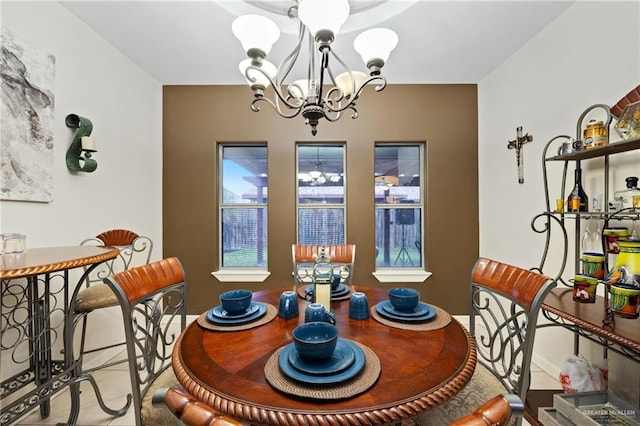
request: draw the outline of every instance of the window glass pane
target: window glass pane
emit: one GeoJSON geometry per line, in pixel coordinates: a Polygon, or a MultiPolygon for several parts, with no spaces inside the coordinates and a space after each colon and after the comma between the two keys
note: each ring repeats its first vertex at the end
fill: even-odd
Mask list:
{"type": "Polygon", "coordinates": [[[375,146],[375,190],[376,204],[421,203],[422,192],[420,188],[421,182],[420,176],[421,172],[421,145],[398,145],[388,144],[375,146]]]}
{"type": "Polygon", "coordinates": [[[267,260],[267,213],[266,208],[222,208],[222,222],[222,267],[265,267],[267,260]]]}
{"type": "Polygon", "coordinates": [[[298,244],[345,244],[344,225],[344,209],[340,208],[302,208],[298,210],[298,244]]]}
{"type": "Polygon", "coordinates": [[[298,159],[298,203],[303,204],[344,204],[344,145],[299,145],[297,149],[298,159]]]}
{"type": "Polygon", "coordinates": [[[422,267],[421,251],[421,208],[377,208],[376,213],[376,267],[422,267]]]}
{"type": "Polygon", "coordinates": [[[250,203],[265,204],[267,201],[267,150],[266,146],[223,146],[222,151],[222,165],[221,169],[222,189],[221,196],[223,204],[235,204],[250,203]]]}

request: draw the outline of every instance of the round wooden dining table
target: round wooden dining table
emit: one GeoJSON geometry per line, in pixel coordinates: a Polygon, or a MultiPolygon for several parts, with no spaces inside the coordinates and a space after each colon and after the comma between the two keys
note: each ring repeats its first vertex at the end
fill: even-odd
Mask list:
{"type": "MultiPolygon", "coordinates": [[[[378,425],[398,422],[418,415],[449,400],[465,386],[473,374],[476,363],[476,350],[473,338],[454,317],[444,327],[427,331],[397,328],[381,322],[371,317],[365,320],[356,320],[349,317],[349,300],[332,300],[332,306],[340,337],[363,345],[374,353],[379,363],[380,372],[373,384],[361,393],[350,397],[334,399],[300,397],[273,387],[266,378],[265,367],[276,351],[292,342],[292,330],[304,321],[304,310],[309,302],[298,297],[300,316],[290,319],[276,318],[262,325],[239,331],[219,331],[207,329],[194,320],[178,338],[173,350],[173,368],[180,383],[190,394],[220,412],[249,423],[295,426],[328,425],[378,425]]],[[[292,287],[262,290],[254,293],[253,299],[277,308],[280,294],[292,287]]],[[[366,293],[371,307],[388,299],[387,289],[357,286],[357,291],[366,293]]],[[[213,300],[212,307],[218,304],[213,300]]]]}

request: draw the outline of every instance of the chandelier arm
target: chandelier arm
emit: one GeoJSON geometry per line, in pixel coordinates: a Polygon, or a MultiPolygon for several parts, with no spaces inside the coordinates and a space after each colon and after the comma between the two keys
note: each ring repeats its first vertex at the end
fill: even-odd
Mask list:
{"type": "Polygon", "coordinates": [[[299,33],[297,43],[287,56],[282,60],[278,68],[278,71],[276,75],[276,81],[278,86],[282,85],[284,81],[290,72],[294,65],[299,55],[301,47],[303,41],[306,28],[300,21],[299,24],[299,33]],[[283,72],[283,69],[286,65],[286,71],[283,72]]]}
{"type": "MultiPolygon", "coordinates": [[[[342,116],[342,112],[335,112],[335,116],[333,116],[333,117],[328,114],[325,114],[324,118],[328,121],[330,122],[334,122],[338,121],[341,117],[342,116]]],[[[333,112],[332,110],[331,112],[333,112]]]]}
{"type": "Polygon", "coordinates": [[[351,104],[346,108],[337,113],[334,117],[332,117],[327,114],[325,116],[326,120],[330,122],[334,122],[340,119],[344,110],[349,109],[351,109],[353,112],[351,116],[352,119],[357,119],[359,115],[359,114],[356,108],[356,107],[355,103],[351,104]]]}
{"type": "Polygon", "coordinates": [[[285,114],[271,99],[264,97],[255,97],[251,104],[251,111],[257,112],[261,110],[257,103],[261,101],[265,102],[272,106],[272,107],[277,114],[284,118],[293,118],[297,116],[303,109],[299,107],[297,108],[292,108],[293,112],[290,114],[285,114]]]}
{"type": "MultiPolygon", "coordinates": [[[[301,109],[304,104],[302,101],[298,104],[293,104],[288,101],[281,92],[280,87],[276,85],[276,83],[262,68],[250,65],[245,69],[245,76],[250,83],[255,83],[257,81],[257,77],[251,76],[249,71],[254,70],[259,72],[268,80],[274,91],[277,96],[276,101],[279,99],[290,109],[301,109]]],[[[282,110],[278,103],[277,105],[271,101],[270,102],[275,109],[280,112],[282,116],[286,116],[282,114],[282,110]]],[[[252,110],[256,111],[253,106],[253,105],[257,99],[264,98],[263,94],[257,95],[256,93],[254,100],[252,103],[252,110]]],[[[261,90],[264,91],[265,87],[261,87],[261,90]]],[[[252,84],[252,88],[255,93],[255,89],[252,84]]]]}
{"type": "MultiPolygon", "coordinates": [[[[352,70],[348,67],[344,61],[339,57],[335,51],[331,50],[331,52],[330,52],[334,59],[340,64],[342,68],[349,72],[351,74],[352,74],[352,70]]],[[[333,75],[331,74],[332,81],[334,84],[335,86],[335,80],[333,79],[333,75]]]]}
{"type": "MultiPolygon", "coordinates": [[[[375,87],[375,91],[378,92],[382,90],[386,87],[386,78],[379,74],[375,74],[377,75],[370,76],[367,80],[363,82],[359,89],[356,91],[354,98],[358,97],[364,87],[369,83],[375,80],[381,80],[381,83],[375,87]]],[[[341,66],[345,69],[351,74],[352,72],[351,70],[339,56],[332,50],[331,53],[335,59],[339,62],[341,66]]],[[[352,77],[352,83],[354,83],[353,76],[352,77]]]]}
{"type": "MultiPolygon", "coordinates": [[[[357,112],[355,108],[355,102],[366,85],[371,82],[377,80],[381,80],[381,83],[375,87],[376,92],[382,90],[386,85],[386,79],[382,76],[378,75],[376,76],[372,76],[365,80],[355,93],[351,95],[350,101],[346,104],[342,106],[336,108],[331,105],[335,102],[328,101],[325,105],[327,110],[334,112],[340,112],[350,108],[357,112]]],[[[334,90],[341,90],[337,87],[333,87],[327,94],[327,99],[329,96],[334,90]]]]}

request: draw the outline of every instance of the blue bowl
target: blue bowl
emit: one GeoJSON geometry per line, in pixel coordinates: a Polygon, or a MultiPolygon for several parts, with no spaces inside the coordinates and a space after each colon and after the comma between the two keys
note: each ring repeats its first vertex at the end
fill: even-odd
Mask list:
{"type": "Polygon", "coordinates": [[[336,326],[326,322],[307,322],[295,328],[292,333],[295,347],[300,357],[311,361],[329,358],[334,353],[338,339],[338,330],[336,326]]]}
{"type": "Polygon", "coordinates": [[[222,293],[219,297],[221,303],[222,309],[226,311],[231,314],[239,314],[248,309],[251,303],[252,297],[252,292],[249,290],[233,290],[222,293]]]}
{"type": "Polygon", "coordinates": [[[388,290],[388,295],[390,303],[397,309],[402,311],[406,311],[414,309],[418,304],[420,296],[420,292],[414,289],[408,288],[393,288],[388,290]]]}

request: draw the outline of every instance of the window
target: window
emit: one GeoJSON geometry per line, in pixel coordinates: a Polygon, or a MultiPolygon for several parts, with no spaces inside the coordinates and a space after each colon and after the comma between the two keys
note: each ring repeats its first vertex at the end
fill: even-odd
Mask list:
{"type": "Polygon", "coordinates": [[[376,268],[423,268],[422,228],[424,204],[422,175],[423,165],[423,144],[375,144],[375,198],[376,212],[375,216],[376,250],[376,268]]]}
{"type": "Polygon", "coordinates": [[[223,145],[219,147],[220,193],[220,231],[221,239],[220,262],[221,268],[266,268],[267,256],[267,186],[268,182],[267,173],[267,147],[263,145],[223,145]]]}
{"type": "Polygon", "coordinates": [[[345,148],[344,144],[323,145],[319,144],[298,144],[296,148],[297,158],[297,239],[299,244],[345,244],[345,221],[346,213],[345,194],[345,179],[344,168],[345,148]]]}

